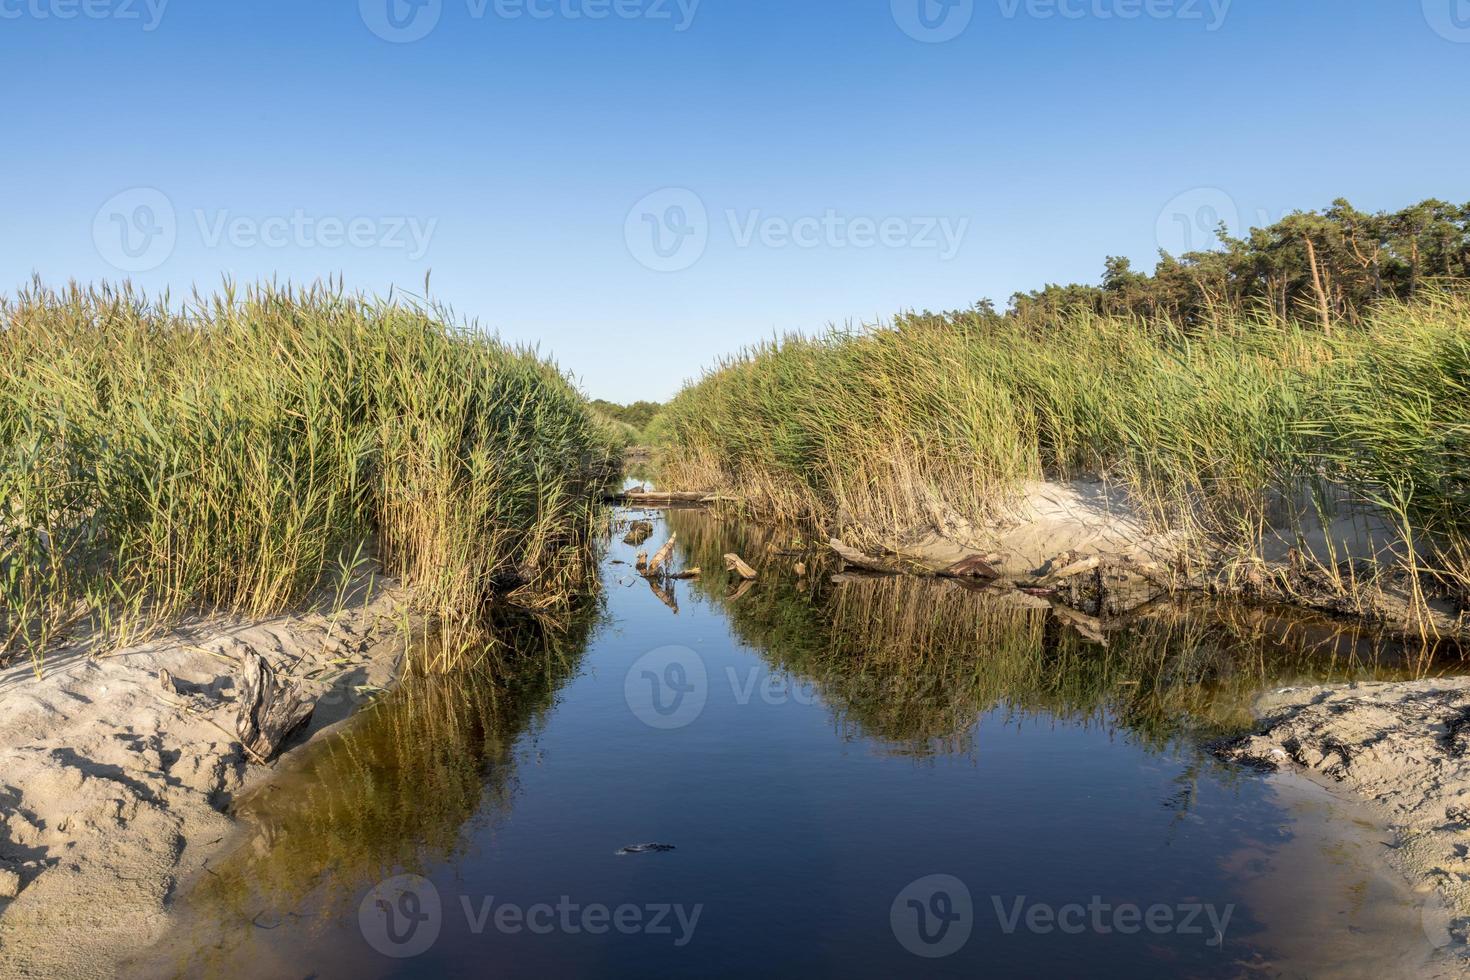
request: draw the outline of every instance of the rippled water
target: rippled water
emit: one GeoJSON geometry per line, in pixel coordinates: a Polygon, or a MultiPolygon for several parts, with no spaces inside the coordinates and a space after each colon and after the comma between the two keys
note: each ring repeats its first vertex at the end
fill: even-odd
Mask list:
{"type": "Polygon", "coordinates": [[[620,515],[654,520],[650,551],[678,531],[677,567],[702,566],[702,578],[656,589],[634,574],[619,530],[604,563],[606,594],[598,608],[557,630],[523,624],[480,671],[405,687],[305,754],[277,783],[240,803],[241,835],[183,893],[168,941],[132,964],[138,974],[300,977],[857,975],[1064,976],[1412,975],[1430,964],[1436,936],[1421,927],[1421,901],[1380,864],[1384,834],[1326,794],[1217,764],[1206,744],[1249,723],[1249,704],[1261,689],[1328,680],[1383,679],[1456,669],[1321,621],[1235,607],[1151,610],[1098,645],[1049,610],[952,582],[836,575],[800,538],[681,510],[620,515]],[[723,572],[725,552],[739,552],[763,573],[744,588],[723,572]],[[618,854],[640,843],[673,844],[673,851],[618,854]]]}

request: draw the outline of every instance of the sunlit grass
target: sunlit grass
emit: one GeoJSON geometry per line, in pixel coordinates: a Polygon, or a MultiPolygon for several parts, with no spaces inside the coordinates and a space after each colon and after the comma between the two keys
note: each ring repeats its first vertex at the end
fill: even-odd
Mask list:
{"type": "Polygon", "coordinates": [[[441,311],[364,299],[325,285],[299,289],[266,286],[194,298],[182,307],[143,297],[127,286],[49,290],[37,284],[0,303],[0,659],[21,650],[37,661],[73,626],[101,627],[108,643],[125,643],[200,607],[259,617],[289,609],[322,582],[324,573],[368,540],[386,571],[408,585],[421,612],[438,623],[471,624],[494,594],[531,606],[556,605],[594,577],[587,545],[616,458],[606,430],[554,365],[468,328],[453,327],[441,311]]]}
{"type": "Polygon", "coordinates": [[[935,500],[976,521],[995,517],[1032,480],[1102,474],[1121,487],[1156,525],[1192,536],[1204,554],[1255,557],[1290,503],[1300,512],[1332,507],[1342,499],[1386,511],[1447,579],[1464,589],[1470,512],[1470,299],[1462,292],[1425,292],[1412,304],[1386,304],[1357,325],[1339,324],[1330,335],[1262,314],[1197,332],[1141,320],[1076,316],[1039,328],[985,317],[905,321],[902,327],[839,332],[816,338],[794,336],[735,355],[682,391],[658,421],[667,445],[663,474],[665,485],[736,493],[754,510],[778,518],[829,520],[840,513],[869,528],[903,528],[925,520],[935,500]]]}

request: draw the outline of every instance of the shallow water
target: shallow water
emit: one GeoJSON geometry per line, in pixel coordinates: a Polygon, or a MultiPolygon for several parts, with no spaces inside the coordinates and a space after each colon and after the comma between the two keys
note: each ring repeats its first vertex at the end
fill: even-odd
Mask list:
{"type": "Polygon", "coordinates": [[[490,664],[466,676],[408,685],[301,758],[276,784],[240,803],[241,835],[183,892],[169,939],[130,967],[141,974],[326,977],[839,975],[1212,976],[1416,975],[1439,954],[1417,897],[1378,860],[1387,836],[1326,795],[1216,763],[1206,742],[1248,724],[1250,702],[1261,689],[1328,680],[1384,679],[1458,670],[1318,621],[1238,608],[1158,609],[1099,646],[1046,610],[950,582],[838,576],[800,541],[694,511],[623,513],[655,521],[649,552],[678,530],[677,567],[702,566],[705,576],[658,591],[634,574],[619,530],[605,560],[602,606],[557,633],[527,625],[508,633],[490,664]],[[733,550],[762,569],[761,580],[743,589],[724,574],[721,556],[733,550]],[[674,844],[674,851],[618,855],[620,847],[647,842],[674,844]]]}

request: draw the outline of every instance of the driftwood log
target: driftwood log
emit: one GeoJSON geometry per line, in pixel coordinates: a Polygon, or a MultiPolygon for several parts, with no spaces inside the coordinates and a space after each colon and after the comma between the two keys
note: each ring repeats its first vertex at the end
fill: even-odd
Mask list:
{"type": "Polygon", "coordinates": [[[671,533],[669,539],[654,555],[648,563],[644,574],[651,577],[656,575],[673,554],[677,535],[671,533]]]}
{"type": "Polygon", "coordinates": [[[841,540],[834,537],[829,542],[831,549],[848,564],[867,570],[889,574],[900,574],[905,571],[900,565],[867,555],[845,545],[841,540]]]}
{"type": "Polygon", "coordinates": [[[315,707],[314,701],[301,695],[295,685],[279,680],[263,656],[253,651],[244,654],[238,695],[239,713],[236,725],[237,735],[249,751],[260,760],[268,761],[274,757],[286,740],[309,722],[315,707]]]}
{"type": "Polygon", "coordinates": [[[629,491],[613,496],[614,501],[629,504],[703,503],[712,501],[711,495],[701,491],[629,491]]]}
{"type": "Polygon", "coordinates": [[[754,581],[759,577],[755,569],[742,560],[738,554],[731,553],[723,556],[727,569],[733,572],[745,581],[754,581]]]}

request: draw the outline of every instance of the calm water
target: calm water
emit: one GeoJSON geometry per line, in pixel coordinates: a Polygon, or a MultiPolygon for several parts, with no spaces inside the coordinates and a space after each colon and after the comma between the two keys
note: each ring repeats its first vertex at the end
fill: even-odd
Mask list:
{"type": "Polygon", "coordinates": [[[1247,610],[1161,610],[1098,646],[1044,610],[947,582],[834,576],[798,542],[692,511],[625,514],[655,521],[649,552],[678,530],[678,567],[700,565],[707,574],[659,594],[633,574],[620,529],[607,555],[602,607],[557,634],[528,626],[506,635],[507,652],[473,675],[406,687],[312,750],[278,785],[241,802],[240,838],[184,891],[177,923],[165,944],[132,966],[140,974],[296,977],[902,975],[1076,976],[1413,975],[1436,953],[1415,897],[1376,863],[1385,836],[1327,797],[1214,763],[1204,743],[1247,723],[1250,699],[1265,686],[1445,671],[1319,624],[1247,610]],[[738,551],[764,574],[743,591],[723,573],[724,552],[738,551]],[[672,852],[618,855],[619,848],[648,841],[675,845],[672,852]]]}

